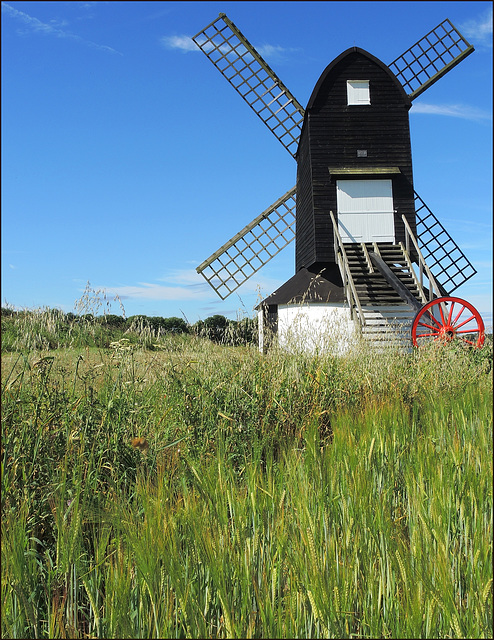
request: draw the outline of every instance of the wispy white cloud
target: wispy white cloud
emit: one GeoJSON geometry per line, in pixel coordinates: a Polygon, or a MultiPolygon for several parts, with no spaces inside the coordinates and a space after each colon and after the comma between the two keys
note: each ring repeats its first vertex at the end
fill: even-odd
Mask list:
{"type": "Polygon", "coordinates": [[[480,122],[492,121],[492,114],[489,112],[472,106],[461,104],[437,105],[419,102],[420,103],[414,103],[410,112],[413,114],[430,114],[434,115],[455,117],[480,122]]]}
{"type": "MultiPolygon", "coordinates": [[[[192,52],[197,52],[200,50],[191,37],[184,35],[173,35],[171,36],[161,36],[160,41],[161,45],[167,49],[175,50],[179,50],[185,53],[192,52]]],[[[291,48],[286,48],[276,45],[264,44],[255,47],[255,49],[260,55],[268,60],[282,60],[289,54],[298,50],[291,48]]],[[[207,51],[213,48],[213,45],[204,39],[198,39],[199,44],[204,45],[205,50],[207,51]]],[[[230,52],[230,47],[224,46],[219,48],[226,54],[230,52]]],[[[243,54],[245,50],[242,46],[236,50],[239,55],[243,54]]]]}
{"type": "Polygon", "coordinates": [[[257,52],[263,57],[267,60],[278,61],[282,61],[288,58],[290,54],[295,53],[301,49],[284,47],[277,45],[264,44],[255,47],[257,52]]]}
{"type": "Polygon", "coordinates": [[[164,36],[160,38],[160,42],[165,48],[179,50],[183,52],[199,51],[199,49],[190,36],[182,35],[176,35],[174,36],[164,36]]]}
{"type": "MultiPolygon", "coordinates": [[[[116,286],[98,285],[96,289],[105,291],[108,295],[117,296],[122,300],[134,299],[170,301],[206,301],[210,304],[220,300],[204,278],[193,269],[178,269],[169,272],[161,278],[156,278],[157,282],[152,283],[146,282],[140,282],[134,285],[122,285],[116,286]]],[[[239,294],[245,295],[259,294],[262,298],[281,286],[282,282],[272,278],[266,278],[256,273],[238,290],[239,294]]]]}
{"type": "MultiPolygon", "coordinates": [[[[108,52],[114,54],[123,55],[122,53],[106,45],[98,44],[71,33],[53,24],[46,23],[24,12],[18,10],[6,3],[2,1],[2,13],[6,16],[10,17],[25,25],[25,30],[22,34],[29,33],[41,34],[61,38],[73,40],[92,48],[108,52]]],[[[61,25],[65,26],[66,22],[61,25]]]]}
{"type": "Polygon", "coordinates": [[[181,301],[207,299],[211,294],[211,289],[204,279],[192,269],[186,269],[184,270],[176,270],[168,272],[164,277],[156,279],[158,282],[151,283],[147,282],[140,282],[134,285],[109,286],[103,285],[96,288],[104,290],[110,295],[117,296],[121,299],[137,299],[154,300],[181,301]]]}
{"type": "Polygon", "coordinates": [[[473,44],[492,46],[493,22],[493,12],[492,7],[476,18],[467,21],[461,24],[460,30],[468,40],[471,40],[473,44]]]}
{"type": "Polygon", "coordinates": [[[180,301],[204,299],[210,296],[210,292],[206,290],[207,285],[205,282],[202,290],[199,288],[160,285],[155,283],[147,283],[143,282],[136,285],[108,286],[101,287],[110,295],[117,296],[122,300],[129,299],[180,301]]]}
{"type": "MultiPolygon", "coordinates": [[[[262,269],[255,273],[235,291],[233,295],[257,295],[264,297],[270,294],[282,285],[284,280],[272,277],[265,276],[262,269]]],[[[171,271],[163,278],[164,281],[177,283],[186,286],[204,288],[212,295],[215,300],[219,300],[213,290],[202,275],[198,274],[195,269],[183,269],[171,271]]],[[[218,280],[215,284],[219,284],[218,280]]]]}
{"type": "Polygon", "coordinates": [[[158,278],[158,281],[176,285],[193,286],[202,285],[206,282],[202,276],[194,269],[175,269],[167,272],[162,278],[158,278]]]}

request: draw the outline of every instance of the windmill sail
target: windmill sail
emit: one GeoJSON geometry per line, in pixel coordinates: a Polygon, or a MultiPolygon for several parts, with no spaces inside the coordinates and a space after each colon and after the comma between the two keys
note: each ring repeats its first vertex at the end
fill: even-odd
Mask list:
{"type": "Polygon", "coordinates": [[[295,156],[304,115],[304,109],[229,18],[221,13],[217,19],[196,35],[192,39],[274,134],[292,156],[295,156]]]}
{"type": "Polygon", "coordinates": [[[417,235],[421,252],[426,263],[437,281],[449,295],[477,273],[476,270],[456,243],[437,218],[419,196],[415,192],[415,200],[417,235]]]}
{"type": "Polygon", "coordinates": [[[388,66],[400,81],[411,99],[415,98],[422,93],[466,57],[472,53],[474,49],[452,24],[447,18],[388,66]]]}
{"type": "Polygon", "coordinates": [[[294,187],[283,196],[201,264],[196,270],[203,276],[220,297],[224,299],[239,287],[249,278],[260,269],[294,239],[295,233],[295,196],[296,188],[294,187]]]}

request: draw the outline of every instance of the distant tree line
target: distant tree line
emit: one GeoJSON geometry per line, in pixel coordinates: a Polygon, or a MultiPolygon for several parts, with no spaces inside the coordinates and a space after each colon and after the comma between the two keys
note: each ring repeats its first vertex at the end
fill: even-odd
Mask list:
{"type": "MultiPolygon", "coordinates": [[[[99,335],[98,344],[117,339],[124,334],[128,336],[148,334],[150,338],[155,339],[167,335],[191,334],[208,339],[217,343],[238,346],[257,342],[257,318],[242,318],[238,320],[231,320],[222,315],[214,315],[190,325],[184,318],[138,315],[134,315],[127,318],[112,314],[101,315],[65,313],[59,309],[17,310],[2,306],[1,311],[3,325],[2,330],[8,332],[10,324],[23,325],[24,330],[50,328],[50,332],[59,336],[78,329],[82,331],[86,328],[97,329],[99,335]]],[[[48,341],[53,344],[53,336],[48,341]]]]}

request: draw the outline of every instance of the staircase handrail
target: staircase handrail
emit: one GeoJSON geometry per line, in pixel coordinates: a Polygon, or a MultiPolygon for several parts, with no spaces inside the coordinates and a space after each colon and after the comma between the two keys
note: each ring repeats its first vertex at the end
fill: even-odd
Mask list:
{"type": "Polygon", "coordinates": [[[410,273],[417,288],[418,292],[423,304],[427,303],[427,297],[424,290],[423,285],[422,278],[418,278],[415,272],[409,251],[400,240],[399,246],[400,245],[402,251],[407,264],[408,269],[410,273]]]}
{"type": "Polygon", "coordinates": [[[365,319],[361,305],[355,286],[342,240],[338,230],[336,221],[332,210],[330,214],[333,226],[335,241],[335,248],[338,259],[338,264],[344,280],[345,292],[350,303],[353,316],[353,307],[355,303],[358,310],[359,320],[362,327],[366,324],[365,319]]]}
{"type": "Polygon", "coordinates": [[[422,288],[422,274],[424,270],[430,283],[429,290],[429,299],[433,300],[433,290],[437,297],[442,297],[442,293],[432,273],[427,265],[418,245],[418,243],[405,216],[402,214],[402,219],[404,224],[406,233],[405,238],[406,244],[405,244],[407,253],[409,253],[409,244],[411,239],[418,256],[419,262],[420,284],[422,288]]]}

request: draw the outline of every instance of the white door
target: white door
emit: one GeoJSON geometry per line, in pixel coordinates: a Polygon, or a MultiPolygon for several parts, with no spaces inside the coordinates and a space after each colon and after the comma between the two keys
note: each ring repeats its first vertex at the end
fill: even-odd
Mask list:
{"type": "Polygon", "coordinates": [[[390,178],[383,180],[337,180],[337,189],[338,229],[343,243],[382,242],[395,242],[392,185],[390,178]]]}

